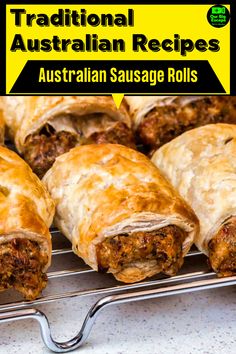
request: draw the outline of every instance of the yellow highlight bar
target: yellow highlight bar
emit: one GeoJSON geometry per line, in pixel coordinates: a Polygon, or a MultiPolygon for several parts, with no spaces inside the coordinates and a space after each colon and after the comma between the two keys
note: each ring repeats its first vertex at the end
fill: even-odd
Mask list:
{"type": "MultiPolygon", "coordinates": [[[[28,60],[131,60],[137,61],[142,60],[208,60],[224,88],[226,93],[230,93],[230,28],[229,24],[221,28],[212,27],[207,20],[207,13],[211,5],[108,5],[48,5],[17,5],[11,4],[6,6],[7,31],[6,35],[7,83],[7,93],[9,93],[16,80],[28,60]],[[184,52],[178,46],[182,40],[191,40],[194,44],[193,50],[184,52]],[[196,43],[200,39],[206,42],[206,50],[198,50],[196,43]],[[219,44],[219,51],[210,50],[212,40],[217,40],[219,44]],[[104,15],[110,14],[114,25],[103,25],[102,19],[109,24],[109,18],[105,19],[104,15]],[[70,17],[73,11],[78,11],[78,27],[76,23],[76,16],[70,17]],[[137,37],[143,39],[143,44],[135,47],[137,37]],[[44,25],[47,20],[41,14],[45,14],[49,20],[48,25],[44,25]],[[73,46],[73,39],[81,40],[77,44],[73,46]],[[100,40],[107,40],[107,45],[103,42],[103,51],[100,40]],[[162,44],[158,48],[157,40],[162,44]],[[111,43],[110,51],[108,43],[111,43]]],[[[118,107],[123,97],[119,94],[113,94],[114,99],[118,107]]],[[[229,5],[224,5],[229,9],[229,5]]]]}

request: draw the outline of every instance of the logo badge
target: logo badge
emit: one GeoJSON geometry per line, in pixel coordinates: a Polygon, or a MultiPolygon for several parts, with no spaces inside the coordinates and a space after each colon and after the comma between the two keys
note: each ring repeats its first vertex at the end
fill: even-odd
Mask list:
{"type": "Polygon", "coordinates": [[[214,27],[218,27],[219,28],[223,27],[229,22],[230,18],[230,14],[228,10],[225,6],[221,5],[213,5],[209,10],[207,14],[207,18],[209,23],[214,27]]]}

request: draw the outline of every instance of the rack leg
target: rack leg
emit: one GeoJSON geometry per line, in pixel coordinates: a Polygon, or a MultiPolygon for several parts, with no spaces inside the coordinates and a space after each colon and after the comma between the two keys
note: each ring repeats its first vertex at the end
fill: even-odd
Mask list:
{"type": "Polygon", "coordinates": [[[64,342],[57,342],[53,340],[49,323],[45,314],[39,310],[31,308],[5,312],[0,313],[0,323],[30,318],[38,321],[41,331],[42,338],[46,346],[53,352],[62,353],[68,352],[80,347],[88,337],[95,321],[102,309],[113,304],[119,304],[134,301],[138,301],[186,293],[190,292],[218,288],[224,286],[236,285],[236,277],[228,277],[226,278],[218,278],[199,281],[195,281],[185,284],[181,284],[169,286],[162,288],[152,289],[114,295],[104,297],[95,303],[90,309],[78,334],[73,338],[64,342]]]}

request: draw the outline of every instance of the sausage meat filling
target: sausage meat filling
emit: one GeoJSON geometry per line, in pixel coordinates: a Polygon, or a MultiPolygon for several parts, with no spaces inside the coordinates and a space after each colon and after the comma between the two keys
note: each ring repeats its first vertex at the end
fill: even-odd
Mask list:
{"type": "Polygon", "coordinates": [[[61,131],[61,132],[50,134],[52,135],[40,134],[35,134],[31,135],[27,138],[25,150],[24,154],[24,158],[28,163],[31,167],[34,172],[41,178],[53,164],[56,158],[64,153],[68,152],[71,148],[75,147],[77,143],[77,137],[73,134],[69,132],[61,131]]]}
{"type": "Polygon", "coordinates": [[[107,143],[116,144],[120,144],[128,147],[135,148],[134,136],[133,135],[132,131],[125,123],[121,122],[117,122],[112,128],[105,130],[101,132],[96,132],[91,135],[87,140],[87,142],[85,139],[85,144],[91,143],[94,144],[103,144],[107,143]]]}
{"type": "Polygon", "coordinates": [[[209,261],[212,268],[217,272],[218,276],[231,276],[236,274],[236,217],[232,217],[226,221],[217,233],[210,241],[208,244],[209,256],[209,261]]]}
{"type": "Polygon", "coordinates": [[[84,136],[82,131],[78,131],[78,133],[74,133],[67,131],[60,131],[56,132],[50,125],[47,125],[38,133],[33,134],[28,137],[26,141],[23,155],[25,159],[34,171],[41,179],[47,171],[53,164],[57,157],[67,152],[77,145],[91,144],[114,143],[121,144],[135,149],[134,137],[130,128],[124,122],[118,122],[112,126],[112,127],[102,131],[93,132],[90,136],[86,137],[84,136]]]}
{"type": "Polygon", "coordinates": [[[178,102],[163,106],[157,107],[150,111],[139,126],[137,132],[137,141],[146,145],[150,151],[157,148],[178,136],[188,130],[208,124],[221,122],[224,123],[236,123],[236,96],[227,97],[213,96],[193,101],[185,105],[178,104],[178,102]]]}
{"type": "Polygon", "coordinates": [[[108,271],[114,273],[120,272],[124,268],[137,262],[145,262],[155,260],[163,273],[170,275],[175,275],[182,265],[183,263],[182,245],[187,233],[175,225],[171,225],[151,232],[136,232],[132,234],[124,234],[109,238],[107,238],[97,246],[96,250],[98,263],[98,269],[105,272],[108,271]]]}
{"type": "Polygon", "coordinates": [[[0,290],[4,290],[10,288],[14,288],[18,291],[28,300],[32,300],[36,298],[46,286],[47,281],[47,277],[42,270],[47,263],[48,259],[47,256],[42,256],[39,245],[36,242],[24,239],[15,238],[10,241],[0,245],[0,290]]]}

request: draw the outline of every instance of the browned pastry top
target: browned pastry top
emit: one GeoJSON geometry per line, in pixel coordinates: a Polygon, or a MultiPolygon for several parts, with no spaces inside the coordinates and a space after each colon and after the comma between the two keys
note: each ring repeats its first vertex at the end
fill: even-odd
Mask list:
{"type": "MultiPolygon", "coordinates": [[[[71,241],[75,252],[96,270],[98,266],[96,255],[96,245],[109,237],[125,233],[129,234],[138,231],[144,231],[149,232],[170,225],[175,225],[186,231],[186,235],[183,245],[183,253],[186,254],[198,229],[198,221],[191,209],[180,197],[149,159],[142,154],[132,149],[116,144],[104,144],[99,145],[87,145],[76,147],[58,158],[51,169],[47,173],[43,180],[56,203],[57,209],[55,220],[56,224],[71,241]]],[[[131,277],[127,270],[126,277],[131,277]]],[[[131,271],[135,271],[134,265],[131,271]]]]}
{"type": "MultiPolygon", "coordinates": [[[[49,230],[54,214],[54,204],[42,182],[33,173],[28,165],[15,153],[3,147],[0,147],[0,243],[3,243],[16,237],[21,238],[25,238],[38,242],[45,251],[51,254],[51,240],[49,230]]],[[[48,262],[50,262],[50,256],[48,262]]]]}

